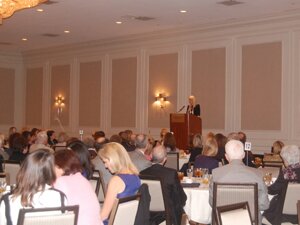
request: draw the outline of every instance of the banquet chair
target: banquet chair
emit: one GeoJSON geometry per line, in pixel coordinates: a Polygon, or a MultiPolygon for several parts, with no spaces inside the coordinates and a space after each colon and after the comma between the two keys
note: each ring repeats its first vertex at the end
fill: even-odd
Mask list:
{"type": "Polygon", "coordinates": [[[140,199],[140,194],[132,196],[118,199],[115,200],[109,219],[109,221],[108,225],[133,225],[135,221],[135,219],[137,212],[140,199]]]}
{"type": "Polygon", "coordinates": [[[283,206],[283,210],[282,213],[284,217],[284,221],[293,222],[291,223],[296,223],[296,220],[295,222],[298,213],[297,212],[297,201],[299,197],[300,189],[300,184],[298,183],[288,183],[286,194],[283,206]]]}
{"type": "Polygon", "coordinates": [[[216,207],[217,215],[217,224],[220,225],[241,225],[239,224],[248,225],[252,225],[252,221],[250,212],[248,202],[240,202],[242,203],[238,203],[222,206],[220,206],[216,207]]]}
{"type": "Polygon", "coordinates": [[[97,197],[98,195],[98,199],[100,203],[103,203],[104,201],[105,195],[106,197],[106,186],[105,186],[102,174],[99,170],[94,170],[93,173],[93,177],[99,177],[100,183],[98,194],[97,197]]]}
{"type": "Polygon", "coordinates": [[[79,206],[75,205],[73,206],[54,207],[50,208],[38,208],[20,209],[19,214],[17,225],[54,225],[52,224],[59,225],[77,225],[79,206]]]}
{"type": "Polygon", "coordinates": [[[160,179],[160,178],[148,175],[139,175],[140,179],[141,179],[141,183],[144,183],[148,185],[149,191],[151,197],[150,208],[150,212],[152,215],[155,214],[163,214],[164,219],[160,224],[172,225],[172,222],[170,214],[170,210],[167,206],[166,198],[164,195],[163,188],[162,190],[163,184],[163,180],[160,179]]]}
{"type": "Polygon", "coordinates": [[[254,225],[258,225],[258,188],[257,183],[223,183],[215,182],[213,185],[213,196],[212,217],[212,221],[215,225],[217,210],[216,212],[217,207],[227,205],[243,202],[248,202],[252,221],[254,225]]]}
{"type": "Polygon", "coordinates": [[[298,200],[297,203],[297,207],[298,221],[298,225],[300,222],[300,200],[298,200]]]}
{"type": "Polygon", "coordinates": [[[0,173],[0,181],[4,181],[7,185],[10,181],[9,176],[9,174],[5,173],[0,173]]]}
{"type": "Polygon", "coordinates": [[[16,161],[6,160],[4,162],[4,172],[9,175],[9,180],[8,185],[16,184],[16,179],[18,171],[19,173],[20,167],[20,163],[16,161]]]}
{"type": "Polygon", "coordinates": [[[170,168],[172,168],[178,171],[179,169],[179,153],[177,152],[168,152],[167,155],[167,160],[164,166],[170,168]]]}

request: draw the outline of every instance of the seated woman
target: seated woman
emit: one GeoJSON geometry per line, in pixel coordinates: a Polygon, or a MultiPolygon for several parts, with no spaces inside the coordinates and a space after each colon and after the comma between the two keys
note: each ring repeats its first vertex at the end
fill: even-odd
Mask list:
{"type": "Polygon", "coordinates": [[[28,153],[28,142],[23,136],[19,136],[15,138],[14,138],[11,149],[12,149],[11,156],[10,154],[9,160],[10,160],[18,162],[23,162],[26,157],[28,153]]]}
{"type": "Polygon", "coordinates": [[[176,146],[176,140],[173,134],[174,133],[169,132],[167,133],[166,133],[163,140],[163,144],[167,151],[168,152],[179,152],[179,150],[176,146]]]}
{"type": "Polygon", "coordinates": [[[209,138],[205,141],[205,145],[204,143],[202,154],[197,156],[195,160],[194,167],[195,168],[206,168],[209,170],[209,174],[211,174],[211,171],[216,168],[217,168],[219,163],[217,159],[214,157],[217,155],[218,151],[218,146],[216,141],[215,138],[209,138]]]}
{"type": "Polygon", "coordinates": [[[46,150],[38,150],[30,154],[26,158],[22,164],[20,169],[17,175],[17,187],[13,190],[12,194],[7,194],[2,197],[0,208],[0,224],[8,224],[9,219],[12,221],[12,225],[16,225],[18,220],[19,210],[22,208],[35,208],[54,207],[58,207],[66,205],[66,199],[64,194],[56,190],[51,187],[56,180],[56,176],[54,166],[54,157],[51,153],[46,150]],[[8,208],[11,214],[6,214],[6,208],[8,208]]]}
{"type": "Polygon", "coordinates": [[[107,192],[103,206],[100,214],[102,219],[104,220],[104,225],[108,224],[108,219],[114,203],[116,198],[121,198],[129,196],[136,194],[141,184],[141,182],[138,176],[138,171],[132,162],[126,150],[121,144],[112,142],[105,145],[103,149],[98,152],[100,157],[103,161],[106,167],[114,176],[110,180],[108,186],[107,192]]]}
{"type": "Polygon", "coordinates": [[[271,153],[272,154],[268,153],[265,153],[263,159],[264,162],[280,162],[278,163],[282,162],[282,157],[281,159],[280,153],[283,147],[284,147],[284,143],[278,140],[279,141],[275,141],[272,146],[271,153]]]}
{"type": "Polygon", "coordinates": [[[78,140],[74,140],[68,144],[68,148],[70,148],[76,155],[79,159],[82,167],[82,174],[85,178],[89,179],[92,177],[93,173],[93,169],[94,167],[91,161],[91,156],[88,150],[88,148],[82,141],[78,140]]]}
{"type": "Polygon", "coordinates": [[[98,225],[103,224],[99,214],[100,210],[100,205],[97,197],[91,185],[87,179],[81,175],[82,167],[78,158],[74,152],[66,149],[55,152],[55,167],[57,178],[54,187],[61,191],[65,193],[67,198],[70,205],[79,205],[78,225],[98,225]]]}
{"type": "MultiPolygon", "coordinates": [[[[286,167],[286,168],[282,169],[279,174],[277,179],[276,180],[272,185],[268,187],[268,193],[271,195],[278,195],[283,187],[286,181],[300,183],[300,154],[299,147],[295,145],[290,145],[288,146],[284,146],[282,149],[280,154],[283,160],[286,167]]],[[[277,202],[278,196],[274,196],[271,201],[269,209],[264,212],[264,216],[268,219],[267,220],[273,224],[275,217],[277,213],[277,202]]],[[[292,219],[297,220],[296,215],[294,219],[293,217],[292,219]]]]}

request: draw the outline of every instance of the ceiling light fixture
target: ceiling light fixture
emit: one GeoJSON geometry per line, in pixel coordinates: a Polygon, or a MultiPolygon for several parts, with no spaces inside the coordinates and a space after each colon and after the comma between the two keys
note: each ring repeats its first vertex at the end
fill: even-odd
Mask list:
{"type": "Polygon", "coordinates": [[[68,30],[64,30],[64,33],[68,33],[67,34],[71,32],[68,30]]]}
{"type": "Polygon", "coordinates": [[[23,41],[27,41],[29,39],[25,38],[20,39],[23,41]]]}
{"type": "Polygon", "coordinates": [[[122,24],[122,22],[120,21],[116,21],[116,24],[122,24]]]}
{"type": "Polygon", "coordinates": [[[7,18],[13,15],[14,12],[22,9],[29,8],[33,7],[41,3],[43,3],[47,1],[48,0],[0,0],[0,18],[3,19],[7,18]]]}
{"type": "Polygon", "coordinates": [[[45,11],[41,8],[40,8],[35,11],[39,12],[41,12],[45,11]]]}
{"type": "Polygon", "coordinates": [[[184,10],[180,10],[180,13],[186,13],[188,11],[184,10]]]}

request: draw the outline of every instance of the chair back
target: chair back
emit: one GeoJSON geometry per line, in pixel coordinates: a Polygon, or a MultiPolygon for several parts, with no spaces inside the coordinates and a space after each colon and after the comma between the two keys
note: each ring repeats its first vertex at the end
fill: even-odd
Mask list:
{"type": "Polygon", "coordinates": [[[227,205],[234,204],[242,202],[248,202],[252,220],[253,220],[253,224],[258,225],[258,188],[257,183],[221,183],[215,182],[213,185],[213,221],[217,220],[216,219],[216,209],[217,207],[227,205]]]}
{"type": "Polygon", "coordinates": [[[179,169],[179,153],[177,152],[168,152],[167,155],[167,160],[164,166],[170,168],[172,168],[178,171],[179,169]]]}
{"type": "Polygon", "coordinates": [[[135,219],[137,212],[140,198],[140,194],[132,196],[118,199],[116,199],[112,209],[112,211],[109,218],[109,225],[133,225],[135,221],[135,219]]]}
{"type": "Polygon", "coordinates": [[[300,222],[300,200],[299,199],[297,203],[297,207],[298,221],[298,225],[300,222]]]}
{"type": "Polygon", "coordinates": [[[240,203],[232,204],[230,205],[220,206],[216,208],[217,214],[217,224],[220,225],[241,225],[239,224],[248,225],[252,225],[251,213],[250,212],[248,202],[242,202],[240,203]]]}
{"type": "Polygon", "coordinates": [[[160,179],[156,177],[143,175],[140,175],[141,183],[144,184],[144,183],[148,185],[149,191],[151,198],[150,207],[150,211],[165,211],[165,203],[163,194],[162,189],[162,183],[160,179]]]}
{"type": "Polygon", "coordinates": [[[99,178],[100,183],[99,187],[98,196],[97,194],[98,198],[98,199],[100,203],[103,203],[106,195],[106,187],[104,183],[102,172],[101,172],[98,170],[94,170],[93,173],[93,177],[98,178],[99,178]]]}
{"type": "Polygon", "coordinates": [[[9,180],[8,185],[16,184],[16,179],[18,171],[19,173],[20,167],[20,163],[16,161],[6,160],[4,162],[4,172],[9,175],[9,180]]]}
{"type": "Polygon", "coordinates": [[[20,209],[19,214],[17,225],[54,225],[52,224],[59,225],[77,225],[79,206],[77,205],[73,205],[75,206],[69,206],[50,208],[40,208],[20,209]]]}
{"type": "Polygon", "coordinates": [[[293,215],[297,215],[297,206],[296,208],[298,197],[299,199],[300,187],[300,183],[288,183],[285,199],[283,207],[283,214],[293,215]]]}

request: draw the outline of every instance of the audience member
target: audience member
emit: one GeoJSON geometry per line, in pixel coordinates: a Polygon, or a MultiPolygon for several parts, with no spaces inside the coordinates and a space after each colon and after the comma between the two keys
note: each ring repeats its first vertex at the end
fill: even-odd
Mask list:
{"type": "Polygon", "coordinates": [[[225,157],[225,145],[227,142],[227,137],[220,133],[217,133],[215,136],[216,142],[217,140],[218,148],[218,152],[215,158],[220,162],[222,162],[222,164],[228,164],[228,162],[225,157]]]}
{"type": "Polygon", "coordinates": [[[9,157],[8,153],[6,152],[4,148],[5,136],[3,133],[0,133],[0,154],[4,160],[7,160],[9,157]]]}
{"type": "Polygon", "coordinates": [[[55,188],[65,193],[68,200],[68,205],[79,205],[78,225],[98,225],[103,224],[99,214],[100,210],[100,205],[97,197],[94,190],[88,180],[81,175],[82,167],[78,158],[74,152],[66,149],[55,152],[55,167],[57,179],[54,185],[55,188]]]}
{"type": "Polygon", "coordinates": [[[169,132],[168,128],[162,128],[160,132],[160,141],[159,141],[162,145],[165,135],[169,132]]]}
{"type": "Polygon", "coordinates": [[[143,134],[138,134],[136,137],[135,144],[136,142],[136,149],[133,151],[129,152],[129,155],[132,161],[138,170],[139,171],[141,171],[151,166],[152,164],[145,156],[145,152],[148,146],[148,139],[147,135],[143,134]]]}
{"type": "Polygon", "coordinates": [[[15,161],[20,163],[23,162],[27,155],[28,151],[28,141],[22,136],[18,136],[20,137],[16,137],[13,141],[13,144],[11,150],[12,148],[12,153],[9,158],[9,160],[15,161]]]}
{"type": "Polygon", "coordinates": [[[37,135],[41,130],[37,128],[32,128],[30,132],[31,132],[31,144],[34,144],[36,140],[37,136],[37,135]]]}
{"type": "Polygon", "coordinates": [[[197,156],[194,163],[194,168],[207,168],[210,175],[213,169],[217,168],[219,163],[217,159],[215,157],[217,154],[218,150],[218,146],[216,141],[215,138],[210,138],[206,140],[204,145],[203,148],[202,154],[197,156]]]}
{"type": "Polygon", "coordinates": [[[174,133],[169,132],[165,134],[163,142],[163,146],[166,148],[167,152],[178,152],[179,150],[176,146],[176,140],[173,134],[174,133]]]}
{"type": "Polygon", "coordinates": [[[225,145],[225,149],[226,153],[225,156],[229,163],[227,165],[217,168],[212,171],[212,181],[210,182],[209,199],[210,204],[212,205],[213,199],[213,182],[234,183],[258,183],[258,203],[259,211],[263,211],[269,208],[269,204],[268,195],[266,186],[262,179],[262,175],[257,169],[248,167],[243,164],[242,160],[245,156],[244,147],[242,142],[235,140],[231,140],[225,145]]]}
{"type": "Polygon", "coordinates": [[[123,146],[117,143],[107,143],[103,149],[99,151],[99,156],[103,161],[107,169],[114,175],[109,182],[107,192],[103,206],[101,212],[101,217],[104,221],[104,225],[108,225],[108,218],[111,211],[116,198],[120,198],[130,196],[136,194],[141,184],[141,182],[138,176],[138,171],[132,162],[127,152],[123,146]]]}
{"type": "Polygon", "coordinates": [[[107,188],[109,181],[113,175],[110,172],[105,166],[103,161],[101,160],[100,156],[99,151],[101,151],[104,146],[104,145],[102,146],[97,144],[96,143],[95,148],[97,152],[97,156],[96,157],[92,159],[92,164],[94,165],[94,169],[99,171],[101,173],[105,187],[107,188]]]}
{"type": "Polygon", "coordinates": [[[8,137],[15,133],[17,133],[17,128],[13,126],[14,127],[10,127],[8,133],[8,137]]]}
{"type": "Polygon", "coordinates": [[[117,134],[115,134],[111,136],[109,140],[109,142],[115,142],[121,144],[122,142],[122,138],[117,134]]]}
{"type": "Polygon", "coordinates": [[[131,135],[134,133],[130,130],[126,130],[122,132],[120,132],[121,139],[122,137],[122,141],[121,143],[123,146],[128,152],[133,151],[135,150],[135,146],[133,142],[132,144],[131,137],[131,135]]]}
{"type": "Polygon", "coordinates": [[[52,147],[53,146],[57,144],[58,142],[56,138],[56,134],[54,130],[49,130],[47,131],[48,141],[48,145],[52,147]]]}
{"type": "Polygon", "coordinates": [[[37,150],[31,154],[26,158],[22,164],[20,169],[17,175],[17,184],[18,184],[11,194],[5,194],[2,198],[0,208],[0,224],[8,224],[9,219],[12,221],[12,225],[16,225],[18,220],[19,210],[22,208],[35,208],[56,207],[60,207],[66,204],[66,199],[64,194],[56,190],[51,187],[56,179],[55,171],[54,166],[54,156],[46,150],[37,150]],[[8,207],[11,213],[6,213],[6,207],[8,207]]]}
{"type": "Polygon", "coordinates": [[[92,177],[93,173],[94,166],[93,165],[91,162],[91,157],[87,147],[82,141],[77,140],[70,143],[67,147],[74,151],[75,155],[76,154],[80,161],[82,168],[82,174],[85,178],[89,179],[92,177]]]}
{"type": "Polygon", "coordinates": [[[21,136],[21,134],[19,133],[14,133],[10,135],[8,139],[8,149],[6,149],[7,154],[10,156],[12,154],[13,150],[12,148],[14,139],[21,136]]]}
{"type": "MultiPolygon", "coordinates": [[[[283,160],[286,167],[281,170],[276,181],[272,185],[268,187],[268,193],[271,195],[275,195],[271,200],[269,209],[265,211],[263,215],[264,215],[267,220],[273,225],[276,220],[276,216],[278,212],[278,206],[279,208],[278,202],[279,196],[283,187],[285,186],[285,182],[293,182],[300,183],[300,154],[299,147],[295,145],[289,145],[283,147],[280,154],[283,160]]],[[[293,224],[298,223],[297,219],[297,215],[294,216],[290,215],[282,215],[293,224]]]]}
{"type": "Polygon", "coordinates": [[[265,153],[263,159],[264,162],[271,162],[269,161],[274,162],[283,162],[281,157],[280,155],[281,149],[282,149],[284,145],[283,142],[279,141],[275,141],[272,146],[271,153],[265,153]]]}
{"type": "Polygon", "coordinates": [[[187,198],[178,178],[177,172],[175,169],[169,168],[163,166],[167,159],[167,152],[164,146],[160,145],[162,146],[155,147],[152,152],[152,159],[153,165],[150,167],[140,172],[140,174],[149,175],[153,176],[158,177],[163,180],[163,187],[162,187],[164,195],[166,198],[168,206],[171,212],[170,219],[174,225],[179,225],[181,222],[181,217],[183,212],[184,212],[183,208],[185,204],[187,198]]]}
{"type": "Polygon", "coordinates": [[[35,143],[30,146],[29,153],[31,153],[39,149],[46,149],[50,151],[52,153],[54,153],[54,150],[52,148],[48,147],[48,137],[46,131],[39,131],[41,132],[37,133],[35,143]]]}
{"type": "Polygon", "coordinates": [[[189,163],[194,162],[197,156],[201,154],[203,149],[202,139],[202,135],[199,133],[198,133],[194,135],[192,143],[193,146],[191,150],[190,149],[190,154],[189,163]]]}

